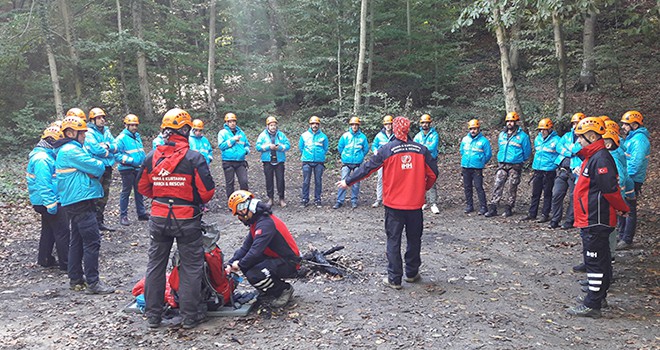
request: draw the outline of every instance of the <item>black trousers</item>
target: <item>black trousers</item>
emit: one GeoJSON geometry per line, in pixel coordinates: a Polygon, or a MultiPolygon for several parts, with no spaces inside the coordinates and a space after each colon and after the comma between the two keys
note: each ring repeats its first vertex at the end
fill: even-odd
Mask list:
{"type": "Polygon", "coordinates": [[[296,265],[283,259],[268,258],[258,263],[248,270],[243,272],[250,284],[262,293],[268,296],[279,297],[284,290],[288,288],[290,284],[284,281],[283,278],[292,278],[296,277],[297,273],[296,265]]]}
{"type": "Polygon", "coordinates": [[[486,196],[485,191],[483,187],[483,169],[471,168],[462,168],[463,187],[466,200],[466,207],[472,209],[474,208],[473,201],[473,186],[477,193],[477,196],[480,203],[480,208],[485,211],[487,207],[486,196]]]}
{"type": "Polygon", "coordinates": [[[544,216],[550,216],[553,194],[553,190],[556,174],[556,170],[548,171],[534,170],[534,175],[532,181],[532,193],[531,202],[529,210],[529,217],[537,217],[541,196],[543,193],[543,207],[541,213],[544,216]]]}
{"type": "Polygon", "coordinates": [[[583,256],[587,271],[588,287],[588,292],[584,301],[584,305],[593,309],[601,309],[601,303],[606,297],[610,285],[612,272],[611,255],[609,244],[609,235],[615,228],[603,226],[594,226],[587,228],[582,228],[580,233],[583,245],[583,256]]]}
{"type": "Polygon", "coordinates": [[[385,229],[387,237],[387,244],[386,253],[388,261],[388,278],[390,283],[401,284],[403,272],[403,262],[401,256],[401,248],[402,234],[404,227],[406,231],[407,245],[404,257],[405,261],[405,272],[407,277],[413,277],[418,274],[421,263],[420,250],[421,252],[421,239],[423,231],[423,214],[421,209],[413,210],[401,210],[390,208],[385,206],[385,229]]]}
{"type": "Polygon", "coordinates": [[[34,205],[33,209],[41,215],[41,231],[39,243],[38,257],[37,261],[40,266],[50,266],[54,258],[52,255],[53,251],[53,247],[56,247],[59,264],[59,269],[66,271],[67,267],[69,246],[69,238],[70,234],[68,218],[61,206],[55,215],[49,214],[46,207],[42,205],[34,205]]]}
{"type": "Polygon", "coordinates": [[[223,159],[222,165],[225,178],[226,194],[228,199],[234,191],[234,175],[238,179],[239,185],[239,189],[248,191],[248,186],[247,161],[224,161],[223,159]]]}
{"type": "Polygon", "coordinates": [[[556,175],[554,185],[552,192],[551,221],[558,224],[562,219],[563,215],[563,204],[565,196],[568,195],[568,207],[566,211],[566,218],[565,222],[572,225],[574,221],[573,200],[573,193],[575,186],[575,175],[570,170],[563,168],[559,168],[556,175]]]}
{"type": "Polygon", "coordinates": [[[274,178],[277,185],[277,191],[280,199],[285,199],[285,178],[284,180],[285,167],[284,163],[271,164],[270,162],[263,162],[264,173],[265,177],[267,195],[270,199],[274,198],[274,178]]]}
{"type": "Polygon", "coordinates": [[[110,166],[106,166],[105,171],[100,180],[102,187],[104,192],[103,197],[96,200],[96,216],[98,224],[104,224],[104,212],[109,198],[110,184],[111,186],[113,168],[110,166]]]}

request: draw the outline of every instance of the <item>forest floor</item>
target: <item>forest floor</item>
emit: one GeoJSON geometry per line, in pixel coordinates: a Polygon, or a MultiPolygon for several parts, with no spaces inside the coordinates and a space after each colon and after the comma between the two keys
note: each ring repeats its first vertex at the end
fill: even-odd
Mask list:
{"type": "MultiPolygon", "coordinates": [[[[577,230],[549,230],[545,224],[521,222],[529,203],[529,170],[524,175],[514,216],[490,218],[463,213],[464,202],[457,156],[441,155],[439,185],[441,214],[425,213],[420,284],[405,284],[400,292],[381,286],[386,269],[383,208],[370,208],[375,196],[374,177],[363,181],[359,208],[330,209],[336,197],[337,164],[329,164],[324,177],[323,208],[302,207],[298,204],[301,182],[299,155],[291,150],[286,172],[288,207],[273,210],[288,225],[303,253],[312,245],[324,250],[340,244],[346,248],[336,253],[353,268],[343,280],[317,275],[292,281],[296,292],[292,303],[282,309],[261,309],[243,317],[215,317],[191,331],[164,327],[150,332],[142,315],[122,313],[122,308],[133,299],[131,293],[134,283],[144,275],[149,241],[146,222],[138,222],[131,203],[131,227],[118,226],[118,201],[121,179],[115,170],[106,220],[119,231],[103,234],[100,265],[102,279],[118,289],[113,295],[93,296],[69,290],[67,274],[35,265],[40,227],[37,214],[27,204],[1,203],[0,221],[0,347],[15,349],[129,349],[147,348],[174,349],[239,348],[327,348],[512,349],[560,349],[564,348],[605,349],[660,349],[660,231],[657,181],[645,184],[646,197],[641,200],[638,231],[634,249],[616,252],[615,279],[608,296],[610,306],[599,320],[570,317],[566,312],[581,292],[577,280],[585,277],[571,272],[571,267],[580,261],[581,244],[577,230]]],[[[218,188],[211,211],[203,218],[222,227],[220,246],[229,256],[238,248],[248,230],[229,213],[225,204],[224,179],[217,161],[211,165],[218,188]]],[[[250,189],[262,197],[265,191],[261,167],[255,154],[250,156],[250,189]]],[[[485,172],[487,192],[491,189],[494,170],[492,164],[485,172]]],[[[658,153],[651,156],[652,171],[657,178],[658,153]]]]}

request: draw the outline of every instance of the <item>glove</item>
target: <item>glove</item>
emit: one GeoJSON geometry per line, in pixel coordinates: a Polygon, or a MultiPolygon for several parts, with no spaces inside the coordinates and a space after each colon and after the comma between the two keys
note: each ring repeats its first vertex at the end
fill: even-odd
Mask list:
{"type": "Polygon", "coordinates": [[[58,211],[58,206],[60,205],[55,205],[55,206],[48,208],[47,207],[47,212],[52,215],[56,215],[58,211]]]}

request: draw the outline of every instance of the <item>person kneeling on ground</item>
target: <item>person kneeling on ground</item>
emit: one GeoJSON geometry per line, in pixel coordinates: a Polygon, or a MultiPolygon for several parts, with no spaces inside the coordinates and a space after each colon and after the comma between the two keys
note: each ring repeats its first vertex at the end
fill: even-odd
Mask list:
{"type": "Polygon", "coordinates": [[[228,200],[228,206],[237,218],[250,228],[241,248],[235,252],[225,269],[226,273],[242,271],[249,283],[259,291],[261,297],[272,298],[271,307],[283,307],[290,301],[294,291],[294,287],[281,279],[296,277],[301,261],[299,250],[294,239],[285,224],[272,213],[270,206],[262,202],[251,193],[243,190],[238,190],[231,194],[228,200]]]}

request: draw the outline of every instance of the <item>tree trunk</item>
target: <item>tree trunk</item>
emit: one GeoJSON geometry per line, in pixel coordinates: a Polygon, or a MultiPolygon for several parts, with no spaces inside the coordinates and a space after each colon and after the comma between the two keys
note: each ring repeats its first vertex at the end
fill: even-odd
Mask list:
{"type": "Polygon", "coordinates": [[[70,56],[73,66],[73,75],[75,91],[78,102],[81,100],[82,92],[82,84],[80,68],[80,61],[78,52],[75,46],[75,41],[73,31],[70,11],[66,0],[58,0],[60,10],[62,14],[65,32],[65,36],[67,41],[70,56]]]}
{"type": "MultiPolygon", "coordinates": [[[[137,52],[137,61],[138,81],[141,95],[143,102],[143,106],[145,119],[150,120],[154,119],[150,95],[150,90],[147,71],[145,51],[139,50],[137,52]]],[[[132,4],[133,20],[133,24],[136,35],[139,40],[143,40],[142,11],[142,0],[133,0],[132,4]]]]}
{"type": "Polygon", "coordinates": [[[353,113],[356,114],[360,111],[361,95],[363,76],[364,65],[366,49],[366,36],[367,28],[366,24],[367,12],[367,0],[361,0],[360,25],[360,31],[359,54],[357,67],[356,72],[355,87],[355,91],[353,113]]]}
{"type": "Polygon", "coordinates": [[[342,104],[343,100],[342,87],[342,69],[341,60],[342,40],[340,34],[338,30],[337,36],[338,34],[337,41],[337,79],[338,101],[338,114],[342,114],[342,104]]]}
{"type": "Polygon", "coordinates": [[[118,55],[119,69],[120,80],[122,99],[122,104],[125,114],[128,114],[130,111],[128,104],[127,86],[125,76],[124,57],[123,50],[124,52],[123,33],[122,18],[120,0],[116,0],[117,18],[117,25],[119,37],[119,41],[121,50],[118,55]]]}
{"type": "Polygon", "coordinates": [[[556,56],[559,71],[558,82],[558,95],[557,116],[557,120],[560,120],[563,116],[565,112],[566,86],[566,58],[563,35],[562,20],[558,12],[554,11],[552,16],[553,22],[554,39],[556,56]]]}
{"type": "Polygon", "coordinates": [[[515,111],[520,114],[522,110],[518,98],[515,83],[513,76],[509,59],[509,45],[507,36],[504,27],[500,21],[499,10],[494,8],[494,26],[498,45],[500,52],[501,74],[502,75],[503,89],[505,100],[505,107],[507,112],[515,111]]]}
{"type": "Polygon", "coordinates": [[[217,0],[210,0],[209,31],[208,65],[207,70],[208,107],[210,120],[214,120],[217,116],[217,112],[215,102],[215,88],[214,84],[215,62],[215,55],[216,19],[216,4],[217,0]]]}
{"type": "Polygon", "coordinates": [[[520,22],[516,21],[512,26],[510,30],[510,38],[509,43],[510,47],[509,52],[509,59],[511,67],[512,72],[517,72],[519,68],[519,52],[520,30],[520,22]]]}
{"type": "Polygon", "coordinates": [[[369,37],[368,58],[367,75],[365,104],[364,104],[366,111],[370,104],[371,85],[372,81],[373,71],[374,49],[374,10],[375,6],[372,2],[372,5],[369,9],[369,37]]]}
{"type": "Polygon", "coordinates": [[[410,4],[410,0],[406,0],[406,19],[407,39],[407,43],[408,47],[407,47],[409,55],[411,52],[412,43],[411,36],[411,21],[410,4]]]}
{"type": "Polygon", "coordinates": [[[583,61],[578,85],[578,89],[582,91],[587,91],[592,89],[596,85],[595,72],[595,58],[594,54],[595,40],[595,35],[596,13],[590,11],[585,15],[583,34],[583,61]]]}
{"type": "Polygon", "coordinates": [[[41,22],[42,39],[46,50],[49,66],[55,106],[57,115],[63,118],[64,114],[64,110],[62,102],[60,85],[55,56],[51,43],[53,39],[48,22],[48,6],[46,2],[39,2],[38,14],[41,22]]]}
{"type": "Polygon", "coordinates": [[[278,6],[276,0],[267,0],[268,9],[267,13],[270,27],[270,53],[271,59],[273,80],[271,84],[271,90],[274,97],[276,106],[282,105],[282,97],[286,94],[285,81],[284,75],[281,68],[281,53],[283,45],[284,45],[281,32],[278,6]]]}

